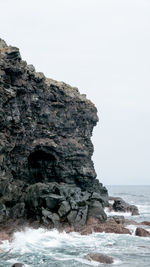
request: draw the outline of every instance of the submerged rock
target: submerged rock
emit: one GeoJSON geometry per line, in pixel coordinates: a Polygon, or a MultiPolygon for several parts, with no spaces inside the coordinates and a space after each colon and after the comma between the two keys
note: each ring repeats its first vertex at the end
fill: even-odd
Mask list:
{"type": "Polygon", "coordinates": [[[107,217],[104,211],[104,207],[108,205],[108,196],[106,188],[96,179],[96,175],[93,163],[91,159],[93,152],[93,146],[91,142],[92,131],[98,120],[96,106],[84,96],[79,93],[78,89],[69,85],[46,78],[42,72],[37,73],[32,65],[28,65],[22,59],[18,48],[9,46],[0,38],[0,223],[7,222],[10,218],[14,220],[19,219],[30,219],[54,227],[73,226],[76,228],[82,227],[90,216],[95,217],[100,221],[105,221],[107,217]]]}
{"type": "Polygon", "coordinates": [[[90,253],[86,255],[85,258],[90,261],[93,261],[91,260],[102,263],[111,264],[114,262],[113,258],[103,254],[99,253],[90,253]]]}
{"type": "Polygon", "coordinates": [[[150,232],[142,228],[138,227],[137,229],[136,227],[135,235],[137,236],[146,237],[150,237],[150,232]]]}
{"type": "Polygon", "coordinates": [[[150,221],[144,221],[140,223],[143,225],[150,226],[150,221]]]}

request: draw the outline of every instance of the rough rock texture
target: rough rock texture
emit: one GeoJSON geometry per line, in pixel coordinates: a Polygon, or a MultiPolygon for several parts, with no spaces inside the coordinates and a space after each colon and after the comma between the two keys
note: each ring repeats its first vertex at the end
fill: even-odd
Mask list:
{"type": "Polygon", "coordinates": [[[18,48],[5,45],[7,44],[0,38],[0,222],[2,223],[11,218],[15,220],[23,218],[38,220],[47,225],[51,225],[58,228],[64,224],[77,227],[83,226],[86,222],[89,216],[95,217],[102,221],[106,220],[106,215],[102,207],[108,205],[108,196],[106,188],[96,179],[96,175],[91,157],[93,153],[93,146],[91,142],[92,131],[98,120],[96,107],[84,96],[80,94],[77,88],[72,87],[62,82],[58,82],[51,79],[47,79],[43,73],[37,73],[32,65],[27,65],[27,63],[21,59],[20,53],[18,48]]]}

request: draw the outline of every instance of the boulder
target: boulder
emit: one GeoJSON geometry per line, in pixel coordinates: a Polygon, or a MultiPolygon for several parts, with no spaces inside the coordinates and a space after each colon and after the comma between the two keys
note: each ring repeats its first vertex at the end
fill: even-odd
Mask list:
{"type": "Polygon", "coordinates": [[[107,217],[106,213],[105,213],[101,203],[97,200],[91,200],[89,204],[88,217],[93,217],[98,219],[102,222],[106,220],[107,218],[107,217]]]}
{"type": "Polygon", "coordinates": [[[139,215],[139,213],[138,209],[135,205],[131,205],[123,200],[122,198],[114,198],[114,202],[112,206],[113,210],[119,212],[131,212],[132,215],[139,215]]]}
{"type": "Polygon", "coordinates": [[[101,233],[102,232],[110,233],[123,234],[130,234],[132,233],[128,230],[130,229],[125,228],[124,225],[118,223],[112,218],[108,218],[106,222],[102,223],[99,220],[92,217],[88,219],[87,224],[86,226],[85,226],[80,229],[80,234],[84,235],[91,234],[93,232],[101,233]]]}
{"type": "Polygon", "coordinates": [[[69,203],[67,201],[63,201],[63,203],[62,201],[59,210],[58,208],[58,213],[60,217],[62,217],[66,215],[67,213],[68,215],[68,211],[69,212],[71,208],[69,203]]]}
{"type": "Polygon", "coordinates": [[[58,228],[59,230],[60,226],[60,219],[58,214],[57,213],[53,213],[43,208],[42,209],[42,215],[43,215],[42,219],[45,224],[47,225],[51,224],[49,223],[52,222],[54,228],[58,228]]]}
{"type": "Polygon", "coordinates": [[[130,230],[121,225],[113,223],[109,224],[111,223],[106,223],[102,224],[101,225],[99,224],[94,226],[93,229],[94,232],[104,232],[109,233],[124,234],[131,234],[130,230]]]}
{"type": "Polygon", "coordinates": [[[92,260],[100,263],[111,264],[114,262],[113,258],[103,254],[99,253],[90,253],[86,255],[85,258],[90,261],[92,261],[92,260]]]}
{"type": "Polygon", "coordinates": [[[76,230],[77,229],[78,229],[84,225],[85,225],[87,220],[88,206],[86,205],[87,206],[81,207],[78,211],[77,216],[76,216],[74,224],[76,230]]]}
{"type": "Polygon", "coordinates": [[[137,229],[136,227],[135,235],[137,236],[146,237],[150,237],[150,232],[142,228],[138,227],[137,229]]]}
{"type": "Polygon", "coordinates": [[[69,225],[74,225],[75,220],[77,216],[78,211],[76,210],[71,210],[67,216],[67,218],[69,225]]]}

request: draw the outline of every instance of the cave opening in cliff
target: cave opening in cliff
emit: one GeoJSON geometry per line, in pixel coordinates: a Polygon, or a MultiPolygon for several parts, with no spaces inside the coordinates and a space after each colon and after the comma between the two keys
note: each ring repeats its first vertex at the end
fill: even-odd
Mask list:
{"type": "Polygon", "coordinates": [[[30,181],[33,183],[40,182],[47,182],[56,181],[57,179],[55,169],[56,159],[51,153],[47,153],[41,150],[39,150],[32,153],[31,153],[28,159],[28,165],[30,177],[30,181]]]}

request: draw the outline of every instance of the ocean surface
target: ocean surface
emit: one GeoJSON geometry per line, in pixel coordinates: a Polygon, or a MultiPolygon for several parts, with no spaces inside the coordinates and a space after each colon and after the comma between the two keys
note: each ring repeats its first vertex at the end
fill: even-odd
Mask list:
{"type": "MultiPolygon", "coordinates": [[[[109,266],[134,267],[150,267],[150,238],[135,236],[135,226],[130,224],[129,228],[132,232],[132,235],[109,234],[103,233],[96,233],[86,236],[82,236],[77,233],[72,233],[68,234],[64,233],[60,233],[56,230],[47,231],[41,228],[36,230],[28,228],[21,232],[16,232],[11,243],[5,241],[0,246],[0,248],[5,252],[0,254],[0,267],[11,267],[13,263],[19,262],[24,263],[26,267],[40,266],[47,267],[74,267],[107,266],[106,264],[100,264],[93,261],[91,263],[83,257],[90,252],[98,252],[114,257],[114,263],[109,266]]],[[[123,214],[126,218],[130,218],[139,222],[145,220],[150,221],[150,186],[107,186],[109,191],[109,195],[122,197],[125,201],[138,206],[140,212],[140,216],[133,216],[129,213],[123,214]]],[[[109,213],[106,209],[107,214],[109,215],[120,214],[113,212],[109,213]]],[[[148,230],[148,227],[144,228],[148,230]]]]}

